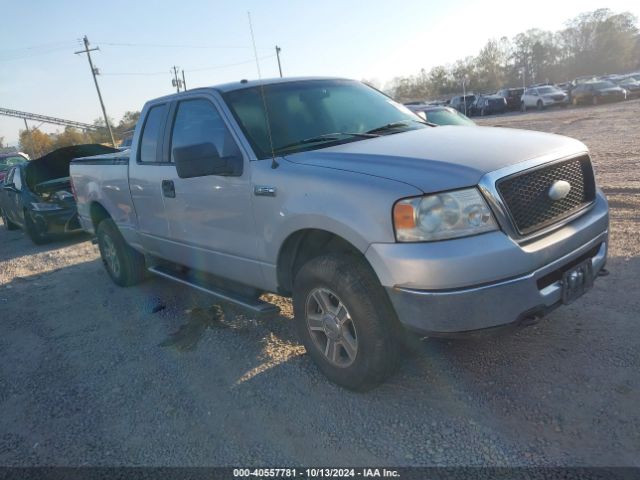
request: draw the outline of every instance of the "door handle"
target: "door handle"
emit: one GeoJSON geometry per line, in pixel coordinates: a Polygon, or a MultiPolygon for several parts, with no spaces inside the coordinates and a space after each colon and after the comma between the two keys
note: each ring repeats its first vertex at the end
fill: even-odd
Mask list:
{"type": "Polygon", "coordinates": [[[168,198],[175,198],[176,195],[174,182],[171,180],[162,180],[162,191],[164,196],[168,198]]]}

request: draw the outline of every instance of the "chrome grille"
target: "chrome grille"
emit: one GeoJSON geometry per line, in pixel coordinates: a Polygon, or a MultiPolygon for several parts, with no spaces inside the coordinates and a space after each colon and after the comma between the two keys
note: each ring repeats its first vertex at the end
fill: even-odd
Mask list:
{"type": "Polygon", "coordinates": [[[561,220],[580,210],[592,202],[595,198],[595,183],[589,155],[582,156],[532,170],[521,172],[502,179],[496,183],[496,187],[516,228],[521,235],[527,235],[561,220]],[[558,180],[563,180],[569,182],[571,188],[567,196],[559,200],[552,200],[548,194],[551,185],[558,180]]]}

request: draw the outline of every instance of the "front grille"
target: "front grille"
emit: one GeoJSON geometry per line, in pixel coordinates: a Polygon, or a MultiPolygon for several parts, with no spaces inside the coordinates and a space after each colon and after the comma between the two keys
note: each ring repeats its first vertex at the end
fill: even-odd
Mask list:
{"type": "Polygon", "coordinates": [[[590,160],[588,155],[587,155],[535,169],[518,173],[498,181],[496,186],[516,228],[521,235],[527,235],[561,220],[571,215],[591,203],[595,198],[595,183],[590,160]],[[553,183],[560,180],[569,181],[571,188],[567,196],[559,200],[552,200],[548,194],[550,188],[553,183]]]}

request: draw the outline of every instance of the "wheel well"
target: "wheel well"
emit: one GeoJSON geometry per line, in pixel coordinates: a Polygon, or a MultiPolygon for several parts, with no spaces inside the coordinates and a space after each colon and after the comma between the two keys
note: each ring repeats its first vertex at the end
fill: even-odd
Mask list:
{"type": "Polygon", "coordinates": [[[94,228],[94,232],[97,232],[97,228],[100,222],[108,218],[111,218],[110,215],[104,207],[100,203],[92,202],[90,209],[90,214],[92,222],[94,228]]]}
{"type": "Polygon", "coordinates": [[[350,253],[362,257],[362,253],[348,241],[330,232],[317,229],[305,229],[291,234],[285,241],[280,250],[277,265],[277,275],[279,292],[284,295],[290,295],[293,289],[293,282],[298,271],[305,263],[313,258],[329,253],[350,253]]]}

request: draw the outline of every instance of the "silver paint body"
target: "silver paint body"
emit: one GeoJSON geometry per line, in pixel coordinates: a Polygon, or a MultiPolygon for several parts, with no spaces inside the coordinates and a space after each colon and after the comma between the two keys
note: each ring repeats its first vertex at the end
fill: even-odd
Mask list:
{"type": "MultiPolygon", "coordinates": [[[[141,113],[142,120],[153,104],[195,97],[206,97],[216,106],[227,123],[243,155],[244,167],[242,177],[210,176],[180,180],[173,165],[140,165],[132,154],[128,165],[92,165],[72,164],[71,173],[78,198],[78,210],[84,229],[93,232],[89,208],[96,202],[109,212],[127,241],[138,250],[271,292],[278,292],[277,261],[282,247],[288,237],[304,229],[321,229],[345,239],[364,255],[385,287],[402,323],[425,332],[454,332],[491,327],[514,321],[520,314],[535,307],[552,305],[559,300],[558,285],[547,291],[538,291],[535,279],[583,254],[599,241],[604,245],[593,262],[595,273],[605,264],[608,229],[608,205],[600,190],[593,205],[570,218],[525,238],[519,237],[508,218],[495,189],[495,181],[503,176],[588,152],[584,144],[576,140],[552,134],[500,128],[447,126],[420,129],[277,158],[280,167],[273,169],[270,160],[257,160],[220,93],[243,85],[233,84],[181,93],[148,102],[141,113]],[[435,242],[396,243],[392,221],[392,207],[398,199],[476,185],[487,199],[501,230],[470,237],[435,242]],[[160,186],[163,178],[175,181],[176,198],[163,198],[160,186]]],[[[141,122],[137,124],[131,151],[137,153],[141,122]]]]}

